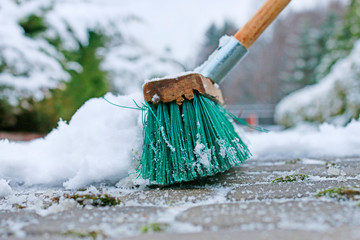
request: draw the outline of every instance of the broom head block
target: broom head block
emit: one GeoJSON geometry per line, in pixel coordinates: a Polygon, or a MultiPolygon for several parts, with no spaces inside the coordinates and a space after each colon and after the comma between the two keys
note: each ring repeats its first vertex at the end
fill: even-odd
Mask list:
{"type": "Polygon", "coordinates": [[[218,85],[213,82],[210,78],[207,78],[198,73],[193,73],[185,75],[174,78],[164,79],[152,81],[145,83],[143,87],[144,98],[148,103],[152,103],[156,105],[161,102],[166,103],[175,101],[178,105],[182,105],[183,101],[188,100],[194,99],[194,91],[195,91],[220,104],[224,103],[223,97],[220,89],[218,85]]]}

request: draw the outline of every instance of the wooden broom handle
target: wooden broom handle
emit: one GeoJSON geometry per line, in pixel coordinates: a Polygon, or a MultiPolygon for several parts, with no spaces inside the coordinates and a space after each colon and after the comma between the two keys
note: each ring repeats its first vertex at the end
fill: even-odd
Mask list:
{"type": "Polygon", "coordinates": [[[237,32],[234,36],[238,41],[242,43],[242,45],[248,49],[258,38],[265,30],[276,18],[285,7],[289,4],[291,0],[267,0],[263,5],[252,18],[248,21],[244,27],[237,32]]]}

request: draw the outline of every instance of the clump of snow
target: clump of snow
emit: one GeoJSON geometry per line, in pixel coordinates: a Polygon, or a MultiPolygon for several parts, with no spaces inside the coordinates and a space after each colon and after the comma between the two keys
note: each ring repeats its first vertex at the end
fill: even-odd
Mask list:
{"type": "Polygon", "coordinates": [[[156,103],[160,101],[160,97],[156,94],[154,94],[151,101],[154,103],[156,103]]]}
{"type": "Polygon", "coordinates": [[[342,175],[340,176],[344,176],[347,174],[344,171],[339,168],[338,168],[331,166],[327,169],[328,176],[329,175],[338,176],[342,175]]]}
{"type": "Polygon", "coordinates": [[[222,36],[219,40],[219,44],[218,48],[225,46],[230,40],[231,38],[231,36],[227,35],[222,36]]]}
{"type": "Polygon", "coordinates": [[[289,158],[310,157],[314,156],[319,157],[360,156],[360,121],[354,120],[345,127],[339,127],[325,123],[318,127],[300,127],[279,132],[261,133],[249,133],[247,136],[250,142],[250,150],[255,158],[289,158]]]}
{"type": "MultiPolygon", "coordinates": [[[[116,182],[127,175],[135,160],[140,158],[138,149],[141,144],[142,125],[141,120],[141,111],[115,107],[101,99],[92,99],[87,102],[78,110],[69,123],[60,121],[59,126],[55,129],[45,138],[26,143],[16,143],[5,140],[0,141],[0,178],[5,178],[13,182],[27,186],[36,185],[62,185],[69,189],[74,189],[98,182],[116,182]]],[[[134,106],[133,99],[137,102],[143,101],[142,94],[139,92],[131,95],[114,97],[111,93],[106,95],[106,99],[123,106],[134,106]]]]}
{"type": "Polygon", "coordinates": [[[343,125],[353,118],[358,118],[360,113],[360,39],[356,44],[350,55],[344,59],[339,61],[333,68],[329,75],[317,84],[302,89],[291,94],[280,102],[277,107],[275,117],[278,123],[290,127],[305,121],[311,121],[320,122],[329,121],[341,125],[343,125]]]}
{"type": "Polygon", "coordinates": [[[2,198],[12,193],[12,190],[8,183],[9,182],[3,179],[0,179],[0,198],[2,198]]]}
{"type": "Polygon", "coordinates": [[[49,207],[46,209],[39,209],[36,204],[33,206],[35,211],[41,216],[47,216],[47,215],[61,212],[75,209],[79,206],[78,205],[76,201],[72,199],[66,199],[62,197],[61,197],[58,204],[53,204],[49,207]]]}
{"type": "Polygon", "coordinates": [[[199,66],[194,69],[194,72],[200,73],[205,66],[207,65],[210,60],[215,58],[218,51],[221,48],[225,45],[230,41],[231,37],[227,35],[223,35],[219,40],[218,46],[216,50],[212,52],[208,58],[199,66]]]}
{"type": "Polygon", "coordinates": [[[196,145],[194,149],[194,152],[196,156],[199,160],[200,163],[206,168],[210,168],[211,150],[211,149],[206,148],[206,146],[202,143],[199,140],[198,142],[197,140],[196,145]]]}

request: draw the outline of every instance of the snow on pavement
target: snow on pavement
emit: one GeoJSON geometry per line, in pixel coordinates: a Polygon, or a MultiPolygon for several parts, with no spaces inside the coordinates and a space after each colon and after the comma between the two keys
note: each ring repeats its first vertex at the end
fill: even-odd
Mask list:
{"type": "MultiPolygon", "coordinates": [[[[106,181],[115,182],[128,174],[133,159],[139,156],[138,148],[141,142],[142,129],[140,116],[142,111],[114,107],[102,99],[92,99],[85,103],[83,107],[79,109],[68,124],[63,121],[59,121],[59,126],[55,129],[45,138],[26,143],[16,143],[5,140],[0,141],[0,178],[9,180],[11,184],[20,184],[26,186],[36,185],[63,186],[70,189],[82,187],[94,182],[101,182],[106,181]]],[[[141,103],[142,94],[138,93],[132,95],[116,97],[111,94],[105,96],[109,101],[126,106],[134,106],[133,100],[141,103]]]]}
{"type": "MultiPolygon", "coordinates": [[[[21,185],[27,187],[36,185],[47,186],[62,186],[68,189],[82,188],[94,183],[100,183],[109,182],[114,184],[126,176],[130,170],[135,169],[141,156],[142,134],[141,111],[137,110],[114,107],[103,99],[90,99],[78,110],[69,123],[60,120],[59,126],[50,133],[47,137],[27,143],[18,143],[5,140],[0,141],[0,179],[8,180],[10,185],[21,185]]],[[[355,120],[346,127],[336,127],[328,124],[324,124],[318,127],[302,127],[278,132],[262,133],[248,133],[244,136],[249,140],[250,148],[255,158],[259,159],[274,158],[287,158],[335,156],[335,157],[360,155],[360,122],[355,120]]],[[[135,106],[133,100],[140,104],[143,100],[141,92],[130,95],[114,97],[111,93],[104,97],[114,103],[125,106],[135,106]]]]}

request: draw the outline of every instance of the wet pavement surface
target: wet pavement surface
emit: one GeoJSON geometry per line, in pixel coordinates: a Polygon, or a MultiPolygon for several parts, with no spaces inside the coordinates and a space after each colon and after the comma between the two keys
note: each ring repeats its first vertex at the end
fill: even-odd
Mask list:
{"type": "Polygon", "coordinates": [[[131,186],[124,188],[117,188],[113,186],[104,186],[85,190],[69,191],[58,189],[35,189],[26,192],[15,189],[14,194],[0,200],[0,237],[10,239],[19,239],[25,237],[29,239],[87,239],[208,239],[301,239],[360,239],[360,188],[360,158],[356,157],[349,158],[283,159],[259,160],[253,159],[224,173],[195,182],[168,187],[143,187],[131,186]],[[115,206],[93,206],[94,200],[77,201],[87,195],[105,195],[120,201],[115,206]],[[327,189],[334,189],[325,196],[317,197],[318,193],[327,189]],[[331,194],[336,190],[338,194],[331,194]],[[278,180],[282,177],[283,182],[278,180]]]}

